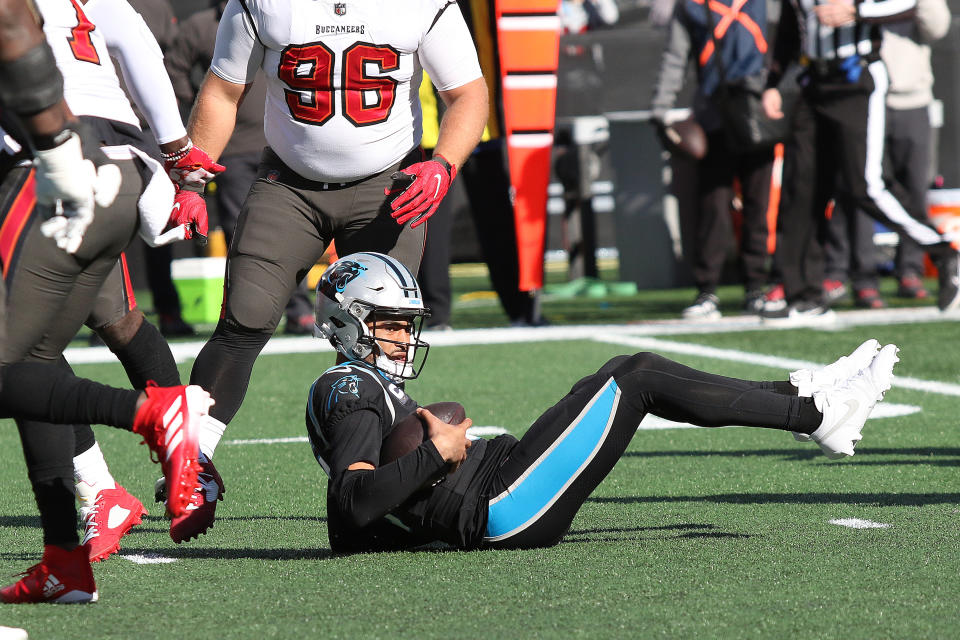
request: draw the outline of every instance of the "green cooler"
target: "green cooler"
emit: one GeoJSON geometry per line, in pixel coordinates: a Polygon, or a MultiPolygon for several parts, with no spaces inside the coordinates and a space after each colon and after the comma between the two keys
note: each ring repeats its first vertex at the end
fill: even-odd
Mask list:
{"type": "Polygon", "coordinates": [[[206,258],[191,258],[174,260],[171,264],[171,275],[180,299],[182,318],[189,324],[216,324],[220,317],[223,293],[226,257],[208,257],[206,258]]]}

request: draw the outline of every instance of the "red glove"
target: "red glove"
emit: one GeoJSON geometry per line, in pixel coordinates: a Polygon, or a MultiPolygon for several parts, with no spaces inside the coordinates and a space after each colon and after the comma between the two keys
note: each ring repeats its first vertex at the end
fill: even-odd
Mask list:
{"type": "Polygon", "coordinates": [[[171,154],[161,154],[164,161],[164,167],[172,181],[181,187],[187,186],[202,190],[217,174],[225,171],[226,167],[215,162],[200,148],[189,141],[183,149],[171,154]]]}
{"type": "Polygon", "coordinates": [[[199,244],[206,245],[208,233],[208,215],[204,198],[197,192],[176,186],[177,190],[169,222],[170,227],[183,227],[184,232],[183,239],[191,239],[195,235],[199,244]]]}
{"type": "Polygon", "coordinates": [[[411,220],[410,228],[415,228],[427,220],[436,210],[456,176],[456,166],[451,164],[440,155],[435,155],[431,160],[414,164],[393,174],[390,178],[407,184],[394,189],[386,188],[383,193],[388,196],[395,195],[391,203],[392,216],[400,226],[411,220]]]}

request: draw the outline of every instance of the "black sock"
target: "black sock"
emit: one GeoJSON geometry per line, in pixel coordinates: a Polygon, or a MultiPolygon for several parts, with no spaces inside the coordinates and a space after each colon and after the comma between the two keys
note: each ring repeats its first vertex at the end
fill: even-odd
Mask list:
{"type": "Polygon", "coordinates": [[[73,468],[72,457],[74,446],[73,430],[59,425],[41,423],[28,425],[18,424],[27,469],[41,517],[45,544],[63,545],[79,543],[76,526],[77,516],[73,486],[73,468]]]}
{"type": "Polygon", "coordinates": [[[206,390],[217,400],[211,410],[209,415],[226,424],[231,421],[240,407],[245,395],[256,358],[270,338],[271,332],[241,328],[226,320],[221,320],[212,336],[203,348],[195,361],[190,378],[191,384],[198,384],[206,390]]]}
{"type": "Polygon", "coordinates": [[[123,366],[133,387],[137,389],[145,388],[147,381],[153,381],[160,386],[176,386],[181,384],[180,374],[168,344],[156,327],[144,319],[135,335],[126,345],[113,350],[123,366]]]}
{"type": "Polygon", "coordinates": [[[74,453],[74,457],[83,453],[90,449],[97,444],[95,436],[93,431],[89,424],[77,424],[73,426],[75,442],[74,453]]]}
{"type": "Polygon", "coordinates": [[[800,404],[799,409],[796,415],[796,421],[788,427],[790,430],[802,433],[810,434],[817,430],[822,422],[823,416],[819,409],[816,408],[813,398],[809,397],[799,398],[800,404]]]}

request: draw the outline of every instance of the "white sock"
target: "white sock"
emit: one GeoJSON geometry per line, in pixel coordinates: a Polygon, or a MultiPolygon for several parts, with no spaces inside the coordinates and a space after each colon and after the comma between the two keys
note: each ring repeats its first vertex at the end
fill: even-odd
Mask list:
{"type": "Polygon", "coordinates": [[[207,415],[201,422],[199,434],[199,445],[200,453],[204,455],[208,460],[212,460],[214,452],[224,432],[226,425],[220,421],[207,415]]]}
{"type": "Polygon", "coordinates": [[[92,505],[95,501],[97,495],[101,490],[116,488],[116,483],[108,468],[99,445],[95,442],[91,448],[73,458],[75,483],[75,493],[77,498],[92,505]]]}

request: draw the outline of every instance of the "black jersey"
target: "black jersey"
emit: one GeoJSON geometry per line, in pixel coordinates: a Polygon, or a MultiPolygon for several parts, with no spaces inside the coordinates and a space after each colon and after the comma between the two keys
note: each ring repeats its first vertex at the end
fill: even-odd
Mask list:
{"type": "Polygon", "coordinates": [[[354,361],[332,367],[322,374],[311,387],[306,410],[306,427],[315,456],[330,478],[327,497],[329,538],[333,551],[366,551],[404,548],[438,540],[463,548],[477,547],[482,541],[487,517],[485,490],[493,473],[517,441],[511,436],[502,436],[490,441],[476,440],[468,450],[467,459],[455,473],[448,473],[447,465],[429,440],[414,451],[382,467],[379,458],[382,443],[399,421],[413,413],[418,405],[399,385],[365,362],[354,361]],[[347,467],[358,461],[368,462],[377,468],[373,471],[348,471],[347,467]]]}

